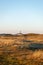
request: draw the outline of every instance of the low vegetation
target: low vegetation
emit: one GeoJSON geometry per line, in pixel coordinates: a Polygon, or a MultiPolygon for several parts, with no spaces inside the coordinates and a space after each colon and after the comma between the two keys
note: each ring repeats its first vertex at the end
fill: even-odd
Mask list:
{"type": "Polygon", "coordinates": [[[0,65],[43,65],[43,36],[42,38],[43,35],[36,34],[38,35],[34,34],[29,34],[25,35],[27,34],[23,35],[24,34],[20,35],[9,35],[9,33],[7,37],[4,33],[4,35],[0,35],[0,65]]]}

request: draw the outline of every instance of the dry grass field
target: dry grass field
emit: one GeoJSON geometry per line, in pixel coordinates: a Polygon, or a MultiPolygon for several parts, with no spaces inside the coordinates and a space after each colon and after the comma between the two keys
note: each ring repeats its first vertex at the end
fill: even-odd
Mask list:
{"type": "Polygon", "coordinates": [[[0,65],[43,65],[43,35],[42,34],[21,34],[21,35],[12,35],[12,36],[7,36],[6,35],[4,36],[2,35],[0,36],[0,65]],[[33,45],[33,46],[31,46],[31,44],[35,44],[36,46],[33,45]],[[30,47],[32,47],[30,50],[29,45],[30,45],[30,47]],[[38,48],[39,46],[41,46],[40,48],[38,48]],[[38,44],[38,45],[37,45],[38,44]],[[40,45],[39,44],[40,44],[40,45]],[[42,44],[42,45],[41,44],[42,44]],[[39,45],[39,46],[38,46],[39,45]],[[37,46],[38,46],[38,47],[37,46]],[[33,48],[33,49],[32,49],[33,48]]]}

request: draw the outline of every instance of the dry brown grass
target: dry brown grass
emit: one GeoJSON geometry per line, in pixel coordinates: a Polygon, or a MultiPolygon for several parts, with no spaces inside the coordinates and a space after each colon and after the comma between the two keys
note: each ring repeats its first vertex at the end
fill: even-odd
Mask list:
{"type": "MultiPolygon", "coordinates": [[[[34,42],[38,42],[43,44],[43,35],[35,35],[37,34],[33,35],[29,34],[25,36],[24,35],[20,36],[18,36],[14,37],[16,36],[10,37],[5,36],[7,37],[2,36],[4,37],[0,37],[0,46],[2,45],[2,47],[0,47],[0,50],[1,51],[3,52],[0,52],[0,58],[1,58],[1,54],[3,58],[4,58],[5,62],[2,63],[4,63],[7,62],[5,63],[9,62],[9,64],[5,64],[6,65],[14,65],[13,63],[17,63],[19,64],[14,64],[17,65],[43,65],[43,50],[36,50],[34,51],[26,49],[21,49],[21,50],[17,48],[18,46],[19,45],[23,43],[24,45],[23,40],[32,40],[34,42]],[[14,51],[12,52],[4,52],[4,51],[8,51],[9,50],[14,51]],[[12,45],[11,46],[6,47],[6,44],[7,45],[12,45]],[[14,45],[11,44],[16,44],[14,45]],[[4,44],[5,46],[3,47],[4,44]],[[16,45],[17,44],[17,47],[16,45]],[[17,61],[18,62],[16,62],[16,61],[17,61]],[[10,64],[10,63],[11,63],[12,64],[10,64]]],[[[1,62],[0,60],[0,64],[1,62]]],[[[5,65],[3,64],[2,64],[3,65],[5,65]]],[[[2,58],[1,61],[2,59],[3,60],[2,58]]]]}

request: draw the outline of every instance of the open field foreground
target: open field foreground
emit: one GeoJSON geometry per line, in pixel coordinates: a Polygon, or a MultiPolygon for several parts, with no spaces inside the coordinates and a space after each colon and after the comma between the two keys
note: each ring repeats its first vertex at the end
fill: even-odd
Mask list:
{"type": "Polygon", "coordinates": [[[6,34],[2,35],[0,33],[0,65],[43,65],[43,34],[26,34],[14,35],[10,35],[6,34]]]}

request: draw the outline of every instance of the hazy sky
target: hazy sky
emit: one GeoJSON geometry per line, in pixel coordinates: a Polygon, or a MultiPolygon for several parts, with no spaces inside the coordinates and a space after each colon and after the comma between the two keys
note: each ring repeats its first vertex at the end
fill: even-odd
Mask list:
{"type": "Polygon", "coordinates": [[[43,33],[43,0],[0,0],[0,33],[16,33],[20,31],[22,31],[24,33],[43,33]]]}

